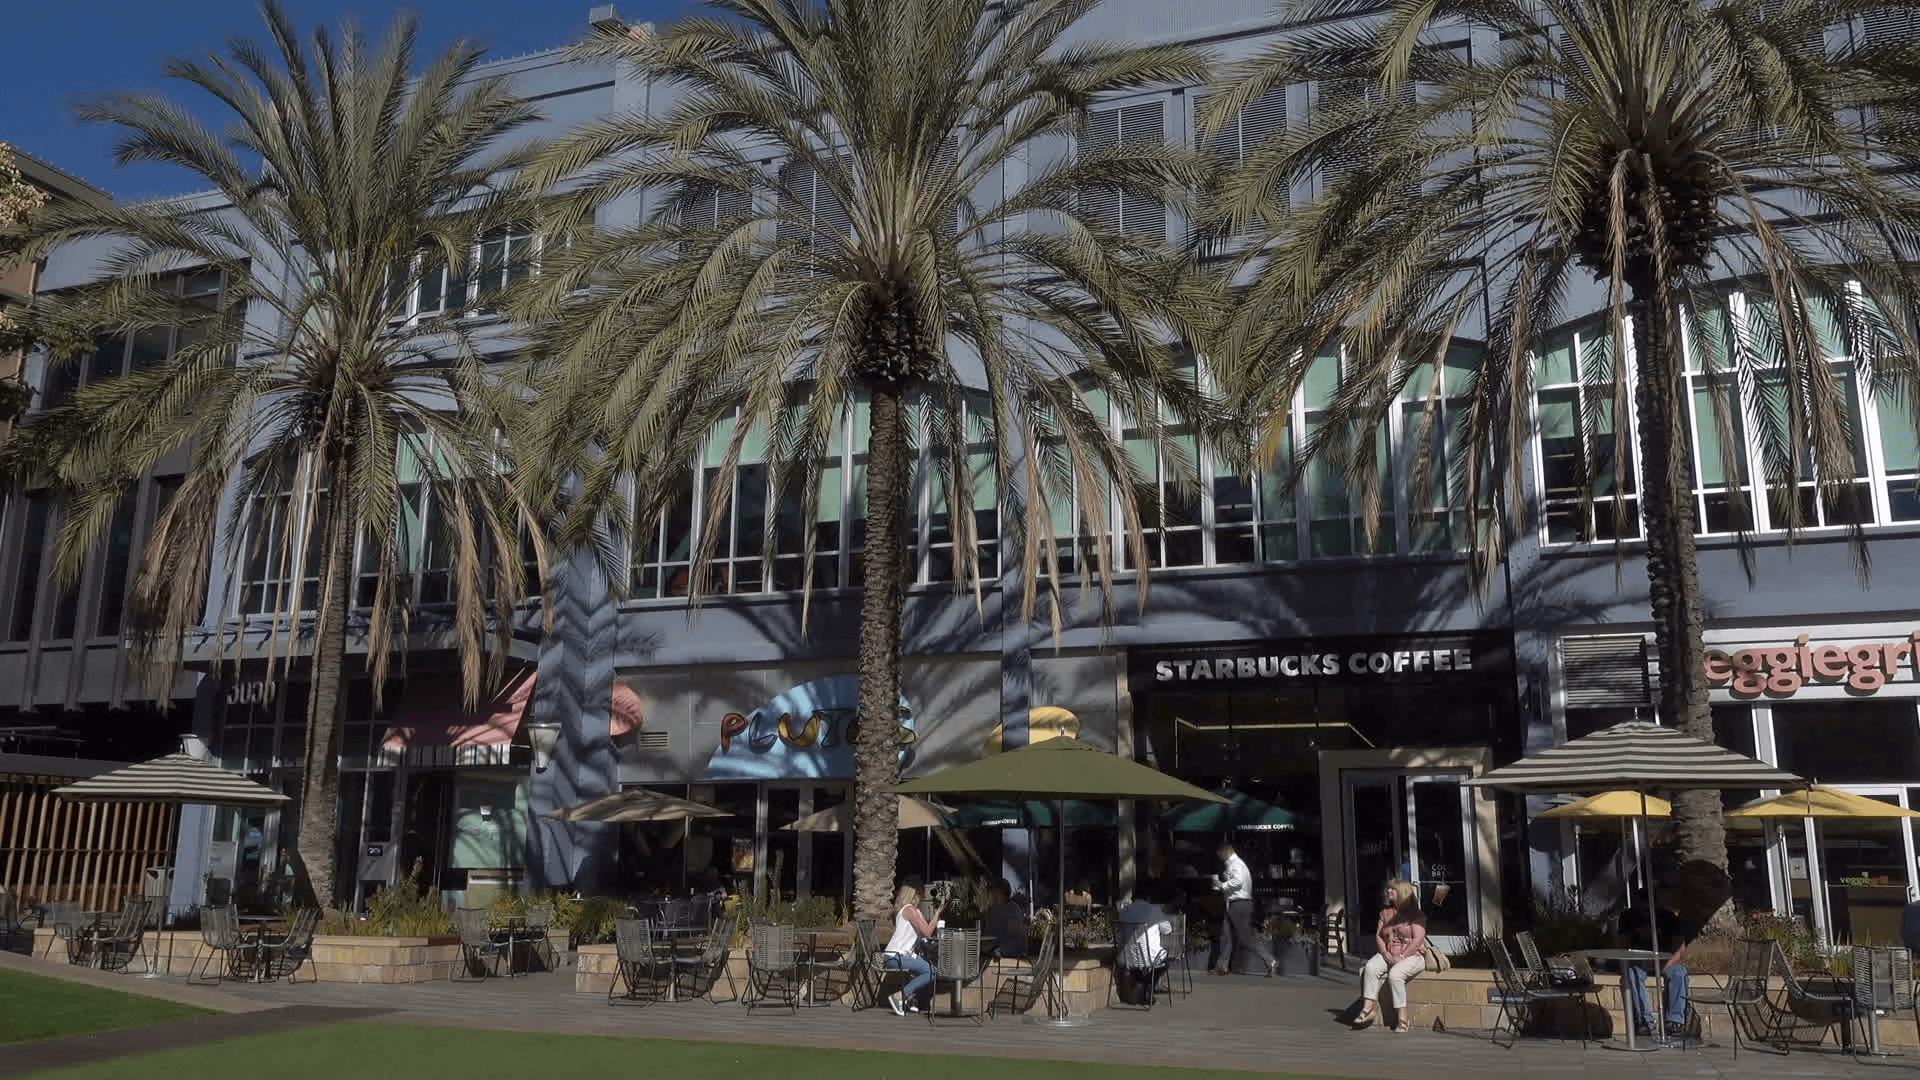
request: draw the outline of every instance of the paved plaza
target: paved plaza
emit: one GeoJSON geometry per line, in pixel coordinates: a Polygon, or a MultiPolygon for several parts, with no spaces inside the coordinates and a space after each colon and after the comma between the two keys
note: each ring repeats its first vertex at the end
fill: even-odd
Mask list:
{"type": "MultiPolygon", "coordinates": [[[[1357,995],[1357,976],[1335,972],[1320,978],[1199,978],[1195,993],[1149,1011],[1101,1010],[1082,1026],[1056,1029],[1005,1016],[978,1026],[966,1020],[899,1018],[884,1010],[755,1008],[702,1001],[609,1006],[602,997],[574,994],[570,971],[460,984],[365,985],[318,983],[223,986],[186,992],[182,980],[76,974],[131,993],[152,993],[238,1013],[177,1025],[13,1046],[0,1056],[0,1076],[26,1076],[41,1069],[251,1032],[350,1020],[525,1031],[683,1039],[1199,1067],[1401,1080],[1479,1077],[1641,1076],[1653,1078],[1814,1078],[1868,1076],[1920,1078],[1920,1055],[1855,1061],[1830,1050],[1796,1052],[1786,1057],[1716,1046],[1633,1055],[1599,1044],[1524,1039],[1511,1051],[1491,1044],[1485,1032],[1419,1030],[1401,1036],[1380,1028],[1351,1032],[1337,1017],[1357,995]]],[[[8,966],[61,978],[73,969],[9,955],[8,966]]]]}

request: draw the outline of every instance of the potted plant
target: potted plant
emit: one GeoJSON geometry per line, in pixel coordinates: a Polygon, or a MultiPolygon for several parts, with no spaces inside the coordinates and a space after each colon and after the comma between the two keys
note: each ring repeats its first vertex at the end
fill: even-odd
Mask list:
{"type": "Polygon", "coordinates": [[[1279,972],[1283,974],[1297,974],[1318,975],[1320,963],[1320,948],[1318,939],[1292,919],[1277,916],[1268,918],[1264,929],[1279,972]]]}

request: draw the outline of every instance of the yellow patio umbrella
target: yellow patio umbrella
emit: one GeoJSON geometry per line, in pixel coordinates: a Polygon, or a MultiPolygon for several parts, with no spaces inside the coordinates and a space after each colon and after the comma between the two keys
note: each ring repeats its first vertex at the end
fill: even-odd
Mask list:
{"type": "MultiPolygon", "coordinates": [[[[1545,811],[1536,816],[1543,819],[1570,819],[1575,823],[1576,835],[1582,821],[1598,819],[1615,819],[1620,822],[1621,844],[1616,857],[1616,870],[1624,886],[1626,882],[1626,858],[1630,828],[1637,859],[1638,848],[1645,842],[1637,823],[1638,818],[1669,818],[1672,814],[1671,804],[1666,800],[1632,791],[1614,790],[1591,795],[1545,811]]],[[[1625,889],[1625,894],[1631,901],[1632,889],[1625,889]]]]}
{"type": "Polygon", "coordinates": [[[1920,818],[1920,811],[1909,810],[1877,799],[1822,786],[1815,786],[1802,790],[1789,792],[1770,798],[1758,800],[1727,812],[1726,816],[1732,818],[1896,819],[1905,818],[1920,818]]]}
{"type": "MultiPolygon", "coordinates": [[[[1813,839],[1808,851],[1814,863],[1809,868],[1809,882],[1824,882],[1824,858],[1821,849],[1821,824],[1839,821],[1883,821],[1920,817],[1920,813],[1873,798],[1818,785],[1749,803],[1726,813],[1726,818],[1774,824],[1781,819],[1801,818],[1814,826],[1813,839]]],[[[1827,920],[1822,902],[1815,910],[1822,913],[1818,923],[1824,940],[1827,920]]]]}

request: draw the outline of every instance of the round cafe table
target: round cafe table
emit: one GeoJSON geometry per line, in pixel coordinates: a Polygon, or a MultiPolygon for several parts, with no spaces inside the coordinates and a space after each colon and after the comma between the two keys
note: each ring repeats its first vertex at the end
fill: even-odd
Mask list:
{"type": "Polygon", "coordinates": [[[1662,962],[1671,957],[1672,953],[1646,949],[1622,948],[1603,948],[1578,951],[1590,961],[1612,961],[1621,964],[1621,990],[1623,1010],[1626,1020],[1626,1045],[1617,1049],[1631,1052],[1652,1052],[1663,1048],[1665,1040],[1665,970],[1662,962]],[[1632,1000],[1625,980],[1636,976],[1627,967],[1634,963],[1648,964],[1659,980],[1656,990],[1659,996],[1649,1000],[1649,1007],[1660,1021],[1649,1025],[1653,1032],[1654,1043],[1648,1045],[1641,1045],[1637,1039],[1637,1023],[1632,1011],[1632,1000]]]}

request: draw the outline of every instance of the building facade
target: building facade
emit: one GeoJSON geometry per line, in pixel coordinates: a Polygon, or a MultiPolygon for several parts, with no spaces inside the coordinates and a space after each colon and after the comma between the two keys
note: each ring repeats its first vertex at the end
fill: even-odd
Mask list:
{"type": "MultiPolygon", "coordinates": [[[[1113,597],[1069,601],[1057,623],[1021,619],[1016,553],[984,543],[982,595],[956,594],[948,513],[972,511],[982,537],[998,536],[995,500],[952,511],[921,481],[905,632],[900,741],[903,771],[916,775],[1064,732],[1209,787],[1239,790],[1284,812],[1242,837],[1269,912],[1372,911],[1387,876],[1413,878],[1439,937],[1462,939],[1555,889],[1605,890],[1596,838],[1530,818],[1548,803],[1463,786],[1473,775],[1615,720],[1651,714],[1647,603],[1632,482],[1584,501],[1573,482],[1593,431],[1581,424],[1585,321],[1574,319],[1543,363],[1520,540],[1491,580],[1474,581],[1464,554],[1467,513],[1457,500],[1410,505],[1409,416],[1391,419],[1393,496],[1372,521],[1331,472],[1312,471],[1297,491],[1199,455],[1202,490],[1179,493],[1154,459],[1141,460],[1169,507],[1149,535],[1150,565],[1122,567],[1113,597]]],[[[589,557],[569,560],[530,609],[510,681],[478,715],[461,712],[450,651],[422,633],[379,708],[364,681],[348,697],[342,758],[340,877],[361,897],[419,865],[439,887],[470,900],[490,888],[529,886],[631,891],[702,884],[803,895],[845,894],[850,858],[844,834],[790,832],[785,825],[849,798],[858,604],[856,531],[865,424],[857,405],[837,446],[818,520],[831,527],[805,610],[783,549],[764,565],[765,471],[739,470],[714,594],[689,610],[690,555],[718,460],[695,463],[680,506],[634,546],[621,600],[589,557]],[[635,785],[709,801],[732,816],[685,826],[561,826],[544,812],[635,785]]],[[[1856,499],[1806,507],[1815,525],[1787,544],[1784,514],[1741,486],[1760,471],[1721,459],[1708,415],[1695,417],[1704,578],[1716,657],[1716,712],[1728,746],[1904,804],[1920,793],[1920,723],[1911,636],[1920,626],[1908,565],[1920,551],[1915,418],[1909,403],[1876,400],[1844,356],[1834,356],[1856,385],[1862,449],[1856,499]],[[1837,761],[1828,730],[1894,748],[1837,761]],[[1872,576],[1849,554],[1847,528],[1863,526],[1872,576]]],[[[1806,835],[1737,837],[1736,869],[1751,897],[1845,927],[1873,922],[1884,891],[1918,884],[1911,831],[1852,848],[1825,879],[1806,835]]],[[[301,676],[272,680],[250,655],[202,676],[190,723],[224,762],[292,792],[305,728],[301,676]]],[[[225,812],[185,816],[175,903],[270,887],[292,815],[225,812]]],[[[1100,897],[1117,897],[1148,876],[1206,872],[1212,838],[1169,829],[1148,806],[1068,837],[1075,875],[1100,897]]],[[[1175,10],[1144,0],[1109,0],[1088,23],[1088,35],[1205,44],[1226,59],[1251,52],[1278,30],[1268,0],[1216,0],[1175,10]]],[[[589,69],[543,54],[498,63],[559,127],[621,108],[664,108],[671,93],[620,68],[589,69]]],[[[963,842],[903,835],[902,873],[982,867],[1031,885],[1053,839],[996,827],[968,831],[963,842]]],[[[1095,107],[1170,141],[1191,140],[1197,87],[1171,87],[1095,107]]],[[[1258,103],[1240,124],[1247,140],[1304,117],[1335,89],[1305,84],[1258,103]]],[[[1292,405],[1289,447],[1305,444],[1344,375],[1340,357],[1326,358],[1292,405]]],[[[211,583],[208,612],[243,626],[251,583],[211,583]]],[[[97,252],[56,252],[43,288],[87,281],[97,252]]],[[[1185,223],[1167,208],[1121,220],[1148,235],[1180,235],[1185,223]]],[[[9,502],[8,537],[42,517],[29,492],[9,502]]],[[[1464,349],[1437,392],[1448,411],[1473,360],[1464,349]]],[[[431,617],[432,544],[421,544],[414,576],[431,617]]],[[[412,301],[423,314],[460,301],[437,294],[412,301]]],[[[650,205],[641,195],[618,211],[631,223],[650,205]]],[[[1743,299],[1729,291],[1725,318],[1746,318],[1743,299]]]]}

